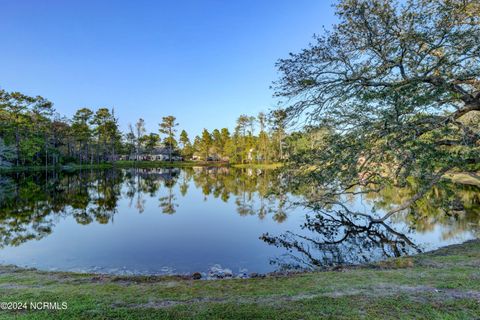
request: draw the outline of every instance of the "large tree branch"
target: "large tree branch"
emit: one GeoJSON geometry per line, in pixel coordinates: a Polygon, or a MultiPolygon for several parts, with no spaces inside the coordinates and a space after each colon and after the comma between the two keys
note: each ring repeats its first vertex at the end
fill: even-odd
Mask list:
{"type": "Polygon", "coordinates": [[[384,221],[394,214],[398,212],[402,211],[412,206],[415,202],[423,197],[443,176],[447,171],[451,169],[450,167],[443,168],[437,173],[432,177],[431,181],[418,192],[414,196],[404,203],[398,207],[387,212],[382,218],[378,219],[371,220],[375,222],[380,222],[384,221]]]}

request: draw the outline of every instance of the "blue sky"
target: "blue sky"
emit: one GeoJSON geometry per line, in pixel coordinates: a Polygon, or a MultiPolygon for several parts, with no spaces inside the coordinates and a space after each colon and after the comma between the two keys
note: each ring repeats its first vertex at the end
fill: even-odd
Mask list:
{"type": "Polygon", "coordinates": [[[114,107],[123,130],[141,116],[145,119],[148,131],[157,132],[161,116],[175,115],[181,127],[193,135],[200,133],[204,127],[210,130],[222,127],[233,128],[236,119],[241,113],[254,115],[277,105],[268,86],[278,77],[274,65],[277,60],[306,46],[314,33],[321,33],[324,26],[328,28],[335,22],[331,0],[253,0],[113,1],[0,0],[0,87],[9,91],[19,91],[32,95],[41,95],[51,100],[59,113],[70,116],[80,107],[114,107]]]}

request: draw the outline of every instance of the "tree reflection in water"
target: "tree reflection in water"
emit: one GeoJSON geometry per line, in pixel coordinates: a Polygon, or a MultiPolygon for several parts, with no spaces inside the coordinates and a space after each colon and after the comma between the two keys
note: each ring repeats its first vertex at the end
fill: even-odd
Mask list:
{"type": "Polygon", "coordinates": [[[333,196],[319,194],[318,189],[312,192],[311,186],[297,186],[298,190],[303,190],[302,197],[294,201],[295,205],[301,206],[313,213],[306,215],[305,222],[302,226],[302,233],[288,231],[280,235],[263,234],[260,238],[267,243],[285,249],[287,253],[272,260],[272,264],[276,264],[285,269],[308,268],[312,269],[341,265],[362,263],[420,252],[421,248],[409,238],[409,233],[417,232],[422,233],[432,231],[437,225],[448,231],[442,234],[443,239],[450,239],[461,233],[469,232],[478,238],[480,227],[480,188],[467,185],[458,185],[445,181],[436,185],[410,207],[385,220],[381,218],[383,214],[403,203],[417,193],[420,186],[411,178],[407,186],[400,188],[389,187],[378,191],[371,191],[371,187],[367,186],[333,196]],[[360,197],[368,210],[354,211],[355,203],[360,197]],[[403,225],[407,228],[401,232],[397,231],[398,225],[403,225]]]}
{"type": "Polygon", "coordinates": [[[262,235],[261,239],[269,244],[286,249],[288,253],[283,256],[272,261],[272,263],[277,264],[284,269],[293,269],[318,268],[338,265],[353,264],[372,261],[382,258],[395,256],[395,257],[420,251],[417,245],[410,240],[407,235],[398,232],[383,221],[377,221],[366,216],[356,214],[343,207],[342,209],[320,210],[313,215],[307,215],[302,229],[306,232],[301,234],[289,231],[279,236],[273,236],[267,233],[262,235]]]}
{"type": "Polygon", "coordinates": [[[202,191],[206,201],[210,196],[226,202],[233,196],[237,205],[237,212],[242,215],[250,215],[258,213],[262,218],[268,213],[274,211],[267,205],[273,205],[273,201],[269,198],[268,191],[275,182],[272,172],[237,170],[226,168],[186,168],[181,170],[177,168],[151,168],[146,169],[134,168],[126,170],[81,170],[73,173],[61,172],[10,173],[0,176],[0,246],[15,246],[29,240],[40,239],[51,233],[58,218],[71,216],[80,224],[87,225],[93,223],[106,224],[113,221],[118,211],[118,201],[127,198],[130,207],[140,213],[144,212],[147,198],[158,198],[159,213],[174,214],[179,206],[177,192],[183,197],[187,196],[190,183],[194,183],[196,187],[202,191]],[[257,210],[256,201],[260,197],[262,207],[257,210]],[[176,188],[178,182],[178,192],[176,188]]]}
{"type": "Polygon", "coordinates": [[[237,213],[243,216],[257,215],[259,219],[271,218],[280,224],[293,214],[310,213],[306,216],[301,232],[290,231],[279,235],[266,233],[260,237],[265,243],[286,249],[287,254],[273,261],[282,267],[303,267],[315,268],[340,264],[365,262],[382,258],[418,252],[421,248],[409,239],[409,232],[424,232],[432,230],[435,226],[442,225],[446,231],[442,236],[447,239],[463,232],[477,233],[479,229],[480,203],[480,189],[473,186],[461,186],[445,182],[436,186],[410,208],[399,213],[384,221],[378,219],[378,213],[387,211],[403,202],[418,191],[414,179],[404,188],[385,188],[379,192],[359,191],[367,209],[361,212],[354,211],[359,195],[323,195],[316,186],[306,185],[288,186],[282,173],[270,170],[237,169],[224,167],[206,168],[179,168],[91,170],[74,172],[11,173],[0,176],[0,246],[16,246],[33,239],[40,239],[51,233],[58,219],[71,216],[80,224],[86,225],[94,223],[106,224],[113,221],[118,211],[118,201],[126,198],[130,208],[142,213],[149,198],[158,199],[158,213],[174,214],[181,205],[181,198],[187,197],[193,185],[202,192],[206,202],[210,197],[235,204],[237,213]],[[400,223],[407,227],[400,232],[393,227],[400,223]]]}

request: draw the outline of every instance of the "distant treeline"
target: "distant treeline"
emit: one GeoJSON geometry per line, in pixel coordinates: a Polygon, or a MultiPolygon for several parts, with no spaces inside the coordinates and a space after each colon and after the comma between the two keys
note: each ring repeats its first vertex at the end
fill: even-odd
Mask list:
{"type": "Polygon", "coordinates": [[[14,165],[19,166],[48,166],[71,163],[82,164],[90,164],[115,161],[121,158],[138,159],[143,155],[156,153],[159,149],[168,150],[168,157],[181,156],[185,159],[227,161],[234,163],[266,163],[286,160],[291,154],[306,148],[314,148],[326,131],[308,127],[304,132],[287,133],[285,111],[278,109],[267,114],[259,113],[256,117],[244,115],[238,117],[234,131],[230,132],[228,128],[216,129],[210,132],[204,129],[201,135],[190,138],[186,130],[178,130],[179,125],[174,116],[166,116],[159,120],[159,132],[146,133],[144,120],[140,119],[134,124],[129,126],[128,132],[121,132],[114,109],[102,108],[95,110],[88,108],[80,108],[71,119],[61,116],[56,112],[51,102],[40,96],[33,97],[17,92],[8,92],[0,89],[0,166],[14,165]]]}

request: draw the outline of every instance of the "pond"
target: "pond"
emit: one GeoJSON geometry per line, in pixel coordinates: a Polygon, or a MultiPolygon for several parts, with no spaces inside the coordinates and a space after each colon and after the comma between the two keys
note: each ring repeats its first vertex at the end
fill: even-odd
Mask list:
{"type": "MultiPolygon", "coordinates": [[[[368,262],[430,250],[449,244],[462,242],[478,236],[480,209],[480,189],[473,186],[463,186],[445,183],[437,187],[412,210],[398,213],[385,222],[373,222],[362,216],[353,216],[342,210],[317,211],[297,204],[305,195],[300,192],[277,192],[282,182],[282,175],[272,170],[194,167],[181,168],[85,170],[73,172],[12,173],[0,176],[0,263],[54,270],[124,274],[189,274],[200,271],[205,277],[240,276],[292,269],[310,269],[368,262]]],[[[413,191],[409,190],[386,189],[382,193],[344,196],[342,207],[376,216],[401,202],[413,191]]]]}

